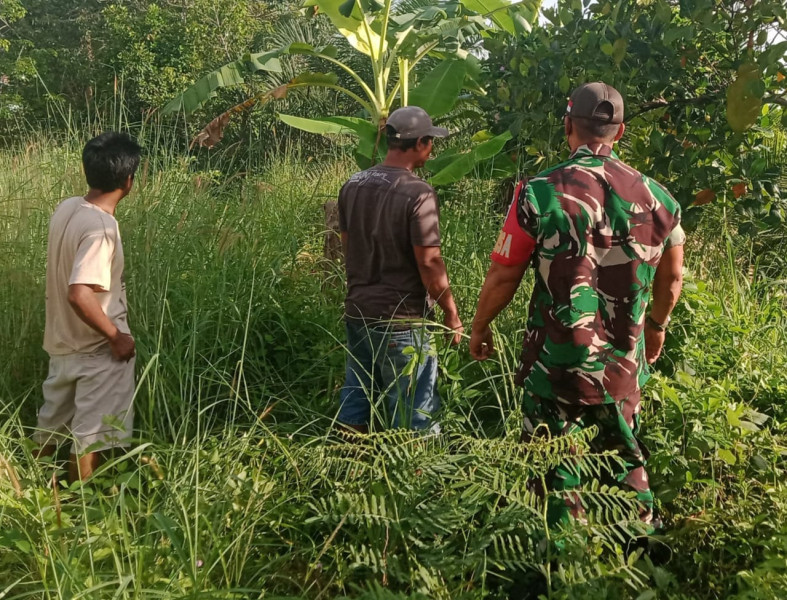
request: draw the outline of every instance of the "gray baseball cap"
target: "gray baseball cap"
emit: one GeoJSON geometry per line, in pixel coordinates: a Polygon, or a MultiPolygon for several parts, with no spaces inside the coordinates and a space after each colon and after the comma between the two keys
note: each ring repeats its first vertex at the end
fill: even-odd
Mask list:
{"type": "Polygon", "coordinates": [[[591,82],[583,85],[575,89],[572,93],[565,113],[571,117],[576,117],[614,124],[622,123],[624,116],[624,104],[621,94],[614,88],[603,82],[591,82]]]}
{"type": "Polygon", "coordinates": [[[433,137],[447,137],[449,132],[446,128],[438,127],[434,126],[430,117],[424,109],[416,106],[406,106],[398,109],[391,113],[386,121],[386,125],[391,127],[395,132],[395,137],[399,139],[415,139],[428,136],[433,137]]]}

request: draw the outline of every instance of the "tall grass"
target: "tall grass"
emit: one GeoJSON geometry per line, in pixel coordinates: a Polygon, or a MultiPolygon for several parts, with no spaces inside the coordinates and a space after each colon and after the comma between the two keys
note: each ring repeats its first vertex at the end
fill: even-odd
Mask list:
{"type": "MultiPolygon", "coordinates": [[[[0,170],[0,470],[0,596],[46,598],[254,597],[481,598],[527,597],[534,590],[557,597],[778,597],[787,580],[787,567],[775,563],[787,543],[787,496],[783,487],[784,396],[787,391],[784,288],[741,265],[747,245],[730,235],[717,239],[713,222],[697,234],[688,261],[691,277],[657,375],[646,393],[646,441],[652,448],[652,478],[670,529],[661,542],[662,567],[638,553],[625,557],[623,528],[633,517],[630,497],[619,491],[588,484],[589,524],[553,532],[546,528],[542,503],[525,484],[568,455],[566,439],[521,446],[520,395],[512,383],[528,296],[525,288],[497,324],[500,353],[490,364],[473,364],[465,350],[440,347],[444,434],[423,440],[402,432],[376,434],[363,444],[350,444],[331,433],[344,366],[341,265],[322,260],[322,203],[333,198],[353,167],[339,156],[315,161],[297,154],[227,166],[230,157],[198,163],[178,156],[153,135],[134,190],[117,210],[125,247],[131,323],[138,344],[137,445],[130,456],[115,458],[89,486],[52,483],[61,465],[35,461],[26,438],[34,421],[47,359],[40,347],[43,326],[43,284],[48,216],[60,198],[83,192],[77,141],[54,143],[44,136],[3,155],[0,170]]],[[[443,193],[444,254],[463,318],[469,322],[500,221],[493,185],[480,176],[443,193]]],[[[591,454],[581,436],[574,440],[589,470],[604,471],[615,456],[591,454]]]]}

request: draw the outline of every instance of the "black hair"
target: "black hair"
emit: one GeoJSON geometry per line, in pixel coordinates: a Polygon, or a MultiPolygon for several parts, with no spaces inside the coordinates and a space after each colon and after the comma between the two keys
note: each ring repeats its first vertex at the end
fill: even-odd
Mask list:
{"type": "Polygon", "coordinates": [[[605,141],[613,141],[620,128],[620,123],[608,123],[592,119],[577,117],[570,117],[573,125],[578,131],[579,136],[586,139],[595,139],[605,141]]]}
{"type": "Polygon", "coordinates": [[[128,135],[124,133],[112,132],[105,132],[89,141],[83,149],[82,158],[85,177],[90,188],[98,189],[104,192],[110,192],[124,187],[129,177],[133,177],[139,164],[142,150],[139,144],[128,135]]]}
{"type": "Polygon", "coordinates": [[[390,125],[386,125],[386,133],[388,149],[393,149],[405,152],[406,151],[415,148],[419,140],[424,140],[425,144],[434,137],[432,136],[425,136],[418,138],[408,138],[404,139],[396,137],[396,131],[390,125]]]}

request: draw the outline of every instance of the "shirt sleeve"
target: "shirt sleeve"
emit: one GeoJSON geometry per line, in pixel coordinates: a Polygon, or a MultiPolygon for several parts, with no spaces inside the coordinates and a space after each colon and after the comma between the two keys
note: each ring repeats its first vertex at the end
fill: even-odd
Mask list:
{"type": "Polygon", "coordinates": [[[82,284],[92,286],[101,291],[109,291],[111,286],[111,269],[115,243],[113,238],[105,231],[87,233],[82,238],[77,249],[68,285],[82,284]]]}
{"type": "Polygon", "coordinates": [[[415,200],[410,218],[410,234],[412,246],[441,246],[439,222],[439,209],[436,193],[432,190],[423,193],[415,200]]]}
{"type": "Polygon", "coordinates": [[[496,244],[490,257],[492,261],[505,266],[510,266],[526,264],[531,257],[536,245],[536,239],[524,230],[520,224],[519,207],[521,200],[524,183],[520,182],[515,190],[513,200],[509,208],[502,230],[499,235],[496,244]]]}
{"type": "Polygon", "coordinates": [[[665,242],[665,248],[670,248],[672,247],[684,245],[686,241],[686,235],[679,221],[672,230],[667,238],[665,242]]]}
{"type": "Polygon", "coordinates": [[[677,205],[677,210],[675,214],[675,219],[673,227],[664,244],[665,249],[677,246],[685,245],[686,240],[686,236],[681,223],[681,210],[679,205],[677,205]]]}

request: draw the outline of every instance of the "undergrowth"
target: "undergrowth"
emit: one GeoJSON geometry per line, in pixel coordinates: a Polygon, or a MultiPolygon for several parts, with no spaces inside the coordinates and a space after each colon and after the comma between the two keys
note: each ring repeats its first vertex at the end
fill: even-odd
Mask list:
{"type": "MultiPolygon", "coordinates": [[[[65,485],[61,462],[34,461],[29,441],[47,362],[42,348],[44,285],[47,218],[60,198],[84,192],[77,144],[53,144],[42,138],[3,156],[0,166],[0,536],[0,596],[11,598],[528,598],[780,598],[787,592],[787,492],[784,485],[787,376],[787,310],[783,259],[733,234],[732,218],[711,207],[688,247],[687,284],[670,329],[666,351],[644,393],[644,441],[650,450],[649,473],[666,528],[644,552],[629,545],[636,511],[627,492],[587,483],[588,522],[555,531],[546,527],[544,503],[532,486],[574,446],[584,469],[601,472],[617,457],[590,453],[584,438],[521,443],[520,393],[512,384],[528,297],[529,282],[497,323],[498,356],[484,365],[471,361],[465,348],[440,347],[443,434],[426,438],[403,432],[377,433],[358,443],[339,437],[333,429],[344,368],[342,265],[322,259],[323,203],[333,198],[352,167],[338,156],[315,160],[297,154],[228,171],[150,152],[118,214],[125,247],[131,325],[138,344],[137,444],[129,456],[114,458],[89,485],[65,485]]],[[[501,216],[494,186],[481,175],[442,192],[443,251],[463,318],[469,322],[501,216]]]]}

